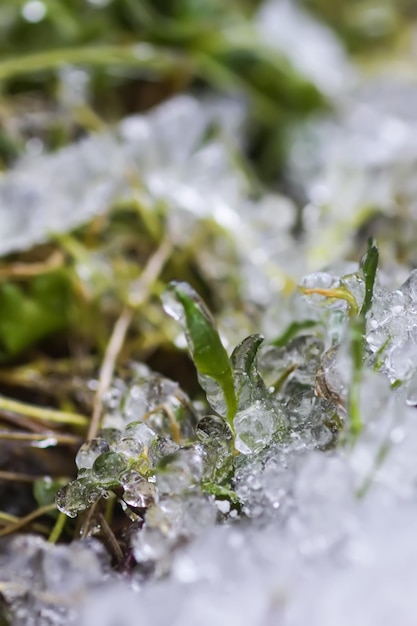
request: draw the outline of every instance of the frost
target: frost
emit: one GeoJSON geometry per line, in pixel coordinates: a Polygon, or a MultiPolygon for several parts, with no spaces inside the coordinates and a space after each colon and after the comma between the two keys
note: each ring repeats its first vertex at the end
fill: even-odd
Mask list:
{"type": "Polygon", "coordinates": [[[97,438],[92,440],[86,441],[79,449],[75,459],[76,464],[79,469],[91,469],[97,457],[101,454],[110,450],[109,445],[105,439],[106,438],[97,438]]]}
{"type": "Polygon", "coordinates": [[[355,77],[354,70],[350,65],[337,38],[322,24],[314,20],[312,16],[302,10],[300,6],[288,0],[269,0],[262,4],[257,17],[257,25],[262,35],[268,43],[286,54],[290,60],[298,70],[307,76],[325,92],[332,96],[345,91],[347,86],[353,82],[355,77]],[[314,54],[310,53],[314,48],[314,54]]]}
{"type": "Polygon", "coordinates": [[[416,218],[416,187],[413,175],[417,160],[417,149],[413,139],[417,126],[417,119],[415,111],[416,85],[405,77],[382,76],[371,81],[363,81],[349,89],[339,101],[336,114],[311,122],[306,128],[298,130],[293,145],[291,160],[294,179],[303,181],[308,201],[304,217],[307,233],[306,250],[311,267],[320,269],[328,262],[344,258],[348,252],[359,224],[365,224],[373,212],[368,209],[375,206],[377,213],[386,217],[385,226],[382,230],[385,237],[399,237],[392,228],[391,218],[398,209],[397,199],[401,197],[401,205],[407,207],[402,236],[406,242],[412,239],[407,233],[407,220],[416,218]]]}
{"type": "Polygon", "coordinates": [[[150,197],[155,200],[164,200],[173,206],[172,224],[173,232],[179,209],[182,219],[184,210],[199,215],[203,214],[220,215],[222,207],[226,206],[224,198],[237,199],[245,192],[244,179],[235,172],[229,174],[231,162],[225,145],[218,141],[196,149],[206,130],[214,120],[223,123],[224,133],[232,137],[241,124],[244,110],[240,105],[231,101],[224,101],[221,106],[209,100],[202,106],[191,97],[179,96],[145,116],[135,116],[125,119],[114,129],[90,137],[50,155],[28,156],[0,179],[0,255],[27,248],[47,240],[54,233],[66,232],[88,221],[96,214],[105,212],[121,197],[132,196],[133,192],[127,181],[135,177],[142,181],[150,197]],[[217,180],[216,187],[211,184],[214,176],[217,180]]]}
{"type": "Polygon", "coordinates": [[[152,505],[157,499],[157,493],[155,485],[142,477],[139,473],[133,470],[130,470],[120,477],[121,484],[124,490],[123,495],[123,499],[125,503],[135,508],[146,508],[152,505]]]}
{"type": "Polygon", "coordinates": [[[11,540],[2,540],[0,544],[0,562],[2,593],[4,599],[13,603],[13,625],[18,626],[35,626],[39,624],[47,626],[63,626],[77,622],[78,608],[92,589],[108,578],[110,564],[108,556],[99,542],[95,540],[76,541],[70,545],[55,546],[38,537],[28,535],[15,537],[11,540]]]}

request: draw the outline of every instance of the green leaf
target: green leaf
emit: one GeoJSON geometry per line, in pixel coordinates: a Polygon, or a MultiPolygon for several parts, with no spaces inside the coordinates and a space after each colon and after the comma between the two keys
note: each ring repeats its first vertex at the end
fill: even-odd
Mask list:
{"type": "Polygon", "coordinates": [[[46,336],[55,332],[65,329],[69,323],[69,314],[71,306],[71,286],[69,278],[66,272],[61,269],[32,279],[26,291],[22,286],[12,283],[0,284],[0,357],[5,358],[16,355],[46,336]]]}
{"type": "Polygon", "coordinates": [[[354,443],[363,428],[363,424],[360,412],[360,392],[365,346],[366,320],[366,316],[372,305],[373,293],[379,257],[379,252],[375,239],[370,238],[368,242],[368,249],[361,261],[361,267],[365,281],[365,298],[361,309],[358,315],[351,320],[350,329],[350,345],[352,361],[352,380],[350,385],[348,402],[349,408],[351,437],[354,443]]]}
{"type": "MultiPolygon", "coordinates": [[[[55,503],[55,497],[58,490],[66,484],[67,480],[53,480],[49,477],[45,477],[39,479],[34,482],[33,490],[33,494],[36,501],[39,507],[43,507],[47,505],[55,503]]],[[[57,511],[53,511],[49,514],[55,518],[57,514],[57,511]]]]}
{"type": "Polygon", "coordinates": [[[365,298],[360,313],[360,315],[364,318],[370,309],[372,304],[373,293],[375,281],[379,258],[379,251],[375,238],[370,238],[368,241],[368,249],[361,261],[361,267],[365,280],[365,298]]]}
{"type": "Polygon", "coordinates": [[[188,283],[174,281],[170,283],[163,295],[163,305],[166,312],[181,324],[186,336],[189,349],[199,376],[200,382],[208,394],[208,401],[212,391],[206,383],[207,378],[212,379],[220,388],[223,394],[226,407],[226,418],[233,429],[233,419],[237,409],[237,403],[234,385],[232,367],[227,353],[222,343],[211,315],[206,305],[200,297],[188,283]]]}

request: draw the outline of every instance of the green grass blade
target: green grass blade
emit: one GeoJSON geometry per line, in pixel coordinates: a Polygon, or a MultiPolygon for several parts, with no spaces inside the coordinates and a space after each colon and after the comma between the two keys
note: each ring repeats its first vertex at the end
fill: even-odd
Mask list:
{"type": "Polygon", "coordinates": [[[148,44],[136,45],[104,46],[92,46],[55,49],[14,57],[0,61],[0,81],[10,79],[22,75],[30,75],[34,73],[55,70],[69,64],[74,65],[82,65],[106,68],[110,66],[133,67],[139,70],[153,71],[157,73],[165,73],[177,67],[179,63],[179,57],[173,53],[148,44]]]}
{"type": "Polygon", "coordinates": [[[379,251],[375,238],[370,238],[368,242],[368,249],[361,262],[361,267],[365,280],[365,298],[360,312],[360,316],[365,317],[371,307],[376,276],[379,258],[379,251]]]}
{"type": "Polygon", "coordinates": [[[211,315],[204,302],[188,283],[174,281],[170,283],[163,296],[163,305],[166,312],[181,324],[185,332],[190,352],[199,375],[213,379],[220,387],[223,393],[227,408],[226,418],[233,428],[233,419],[237,409],[237,403],[234,385],[232,367],[227,353],[222,343],[211,315]]]}

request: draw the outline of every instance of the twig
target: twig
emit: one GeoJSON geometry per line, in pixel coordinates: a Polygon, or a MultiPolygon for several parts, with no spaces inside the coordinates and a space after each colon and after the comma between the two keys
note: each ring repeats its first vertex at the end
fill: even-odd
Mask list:
{"type": "Polygon", "coordinates": [[[27,525],[35,519],[55,510],[56,510],[56,504],[49,504],[44,506],[40,507],[31,513],[24,517],[19,519],[5,528],[0,530],[0,537],[10,534],[22,528],[27,525]]]}
{"type": "Polygon", "coordinates": [[[119,545],[115,536],[103,514],[99,512],[98,516],[98,520],[101,526],[104,535],[107,540],[112,551],[118,563],[121,563],[123,559],[123,553],[119,545]]]}
{"type": "Polygon", "coordinates": [[[79,533],[81,539],[85,539],[88,535],[91,525],[92,521],[94,518],[96,511],[98,505],[102,498],[100,498],[94,502],[91,507],[87,510],[83,519],[81,527],[79,533]]]}
{"type": "Polygon", "coordinates": [[[0,411],[6,411],[11,413],[22,414],[31,418],[45,421],[77,426],[85,426],[89,423],[87,417],[78,414],[40,407],[7,398],[3,396],[0,396],[0,411]]]}
{"type": "MultiPolygon", "coordinates": [[[[2,511],[0,511],[0,524],[8,526],[8,525],[13,524],[19,521],[18,517],[2,511]]],[[[37,530],[36,531],[46,535],[51,531],[47,526],[35,522],[32,526],[33,530],[37,530]]]]}
{"type": "MultiPolygon", "coordinates": [[[[0,424],[2,427],[6,425],[2,423],[5,422],[19,428],[25,429],[35,434],[43,434],[45,431],[45,425],[31,420],[31,418],[24,416],[0,411],[0,424]]],[[[55,428],[50,424],[48,424],[48,430],[52,430],[55,428]]]]}
{"type": "Polygon", "coordinates": [[[126,307],[125,306],[115,325],[109,342],[107,346],[100,372],[98,388],[94,400],[93,413],[87,437],[87,439],[93,439],[96,435],[99,429],[103,402],[103,397],[107,390],[111,382],[117,358],[121,350],[125,340],[126,334],[133,317],[133,310],[126,307]]]}
{"type": "Polygon", "coordinates": [[[0,430],[0,440],[18,441],[25,442],[41,442],[45,440],[50,440],[54,439],[56,441],[56,445],[80,445],[82,440],[78,436],[70,434],[62,434],[54,431],[37,433],[17,432],[6,430],[0,430]]]}
{"type": "Polygon", "coordinates": [[[46,477],[43,475],[34,475],[22,473],[12,472],[0,470],[0,480],[18,482],[33,483],[40,479],[44,479],[46,477]]]}
{"type": "Polygon", "coordinates": [[[143,304],[149,294],[149,288],[155,281],[160,273],[170,254],[172,249],[172,245],[168,239],[164,239],[160,246],[148,261],[139,279],[136,283],[135,288],[136,292],[134,298],[130,298],[130,306],[124,308],[115,325],[106,349],[99,377],[99,385],[94,400],[93,413],[87,438],[91,439],[95,437],[99,429],[103,403],[103,397],[110,385],[118,356],[123,346],[127,332],[134,315],[136,309],[143,304]]]}

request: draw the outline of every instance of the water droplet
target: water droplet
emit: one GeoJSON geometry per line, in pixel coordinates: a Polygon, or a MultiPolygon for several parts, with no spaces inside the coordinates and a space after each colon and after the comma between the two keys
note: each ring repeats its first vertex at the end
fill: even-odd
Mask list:
{"type": "Polygon", "coordinates": [[[78,469],[91,469],[97,457],[101,455],[101,454],[110,450],[108,442],[102,438],[96,438],[91,440],[86,441],[80,448],[76,456],[75,461],[78,469]]]}

